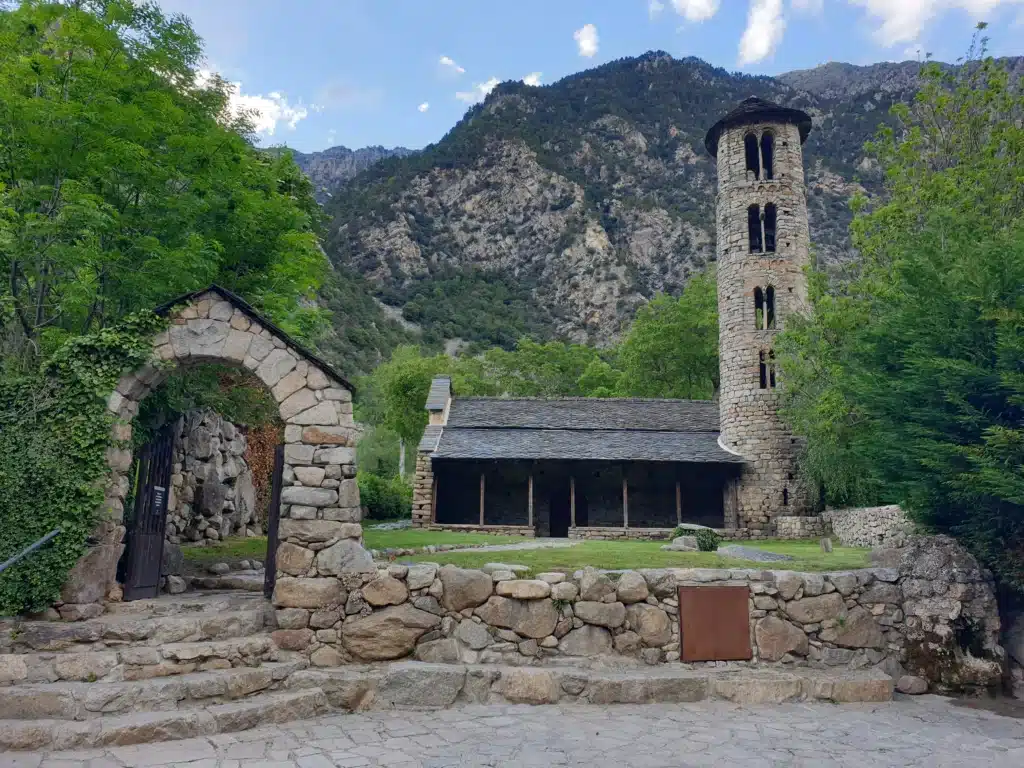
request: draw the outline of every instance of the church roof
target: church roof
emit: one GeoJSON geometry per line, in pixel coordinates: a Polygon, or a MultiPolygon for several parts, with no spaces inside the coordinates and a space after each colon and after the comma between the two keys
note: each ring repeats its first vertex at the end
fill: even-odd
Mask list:
{"type": "Polygon", "coordinates": [[[755,97],[745,99],[709,130],[705,139],[705,147],[713,157],[717,157],[719,139],[724,130],[731,127],[760,122],[773,122],[792,123],[798,126],[802,143],[806,140],[812,127],[812,121],[809,115],[803,111],[783,106],[755,97]]]}
{"type": "Polygon", "coordinates": [[[719,425],[718,404],[709,401],[621,398],[522,398],[454,397],[445,426],[428,426],[419,447],[436,459],[563,460],[740,463],[743,458],[722,448],[718,445],[719,425]]]}

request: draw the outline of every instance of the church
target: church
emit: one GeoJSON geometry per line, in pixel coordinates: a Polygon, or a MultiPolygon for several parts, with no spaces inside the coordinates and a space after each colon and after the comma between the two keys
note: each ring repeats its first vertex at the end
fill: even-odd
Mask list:
{"type": "Polygon", "coordinates": [[[669,537],[677,525],[688,523],[713,527],[729,538],[803,537],[820,535],[822,526],[796,481],[799,441],[779,417],[780,392],[773,342],[789,316],[807,306],[806,275],[810,245],[802,147],[813,125],[807,113],[749,97],[708,130],[704,145],[718,165],[717,232],[720,386],[717,401],[643,399],[458,397],[446,376],[434,379],[425,406],[430,419],[418,448],[413,507],[413,526],[519,535],[598,539],[657,539],[669,537]]]}

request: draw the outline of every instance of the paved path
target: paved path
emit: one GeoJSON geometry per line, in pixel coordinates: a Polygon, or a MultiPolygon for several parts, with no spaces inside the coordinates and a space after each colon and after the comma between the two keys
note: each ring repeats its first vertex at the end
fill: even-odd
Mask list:
{"type": "Polygon", "coordinates": [[[73,753],[9,753],[0,755],[1,768],[150,768],[156,766],[199,768],[357,768],[368,765],[395,768],[442,768],[578,766],[588,768],[685,768],[689,766],[802,766],[855,768],[925,766],[935,768],[949,766],[1024,767],[1024,720],[958,707],[941,698],[928,696],[886,704],[837,706],[792,704],[749,708],[716,701],[685,705],[551,706],[479,706],[427,712],[391,712],[326,716],[319,719],[206,738],[73,753]]]}
{"type": "Polygon", "coordinates": [[[513,551],[567,548],[580,545],[584,542],[577,540],[572,540],[565,538],[545,538],[541,539],[537,539],[516,543],[509,544],[487,545],[481,547],[477,547],[465,551],[484,552],[513,551]]]}

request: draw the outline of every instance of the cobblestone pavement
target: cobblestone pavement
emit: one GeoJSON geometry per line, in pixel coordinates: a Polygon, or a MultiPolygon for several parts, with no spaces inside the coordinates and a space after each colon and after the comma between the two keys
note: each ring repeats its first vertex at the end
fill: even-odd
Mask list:
{"type": "Polygon", "coordinates": [[[1024,766],[1024,721],[953,705],[938,697],[928,696],[886,704],[862,705],[785,705],[746,707],[719,702],[682,705],[552,706],[477,706],[426,712],[388,712],[340,715],[200,739],[97,750],[41,754],[11,753],[0,755],[2,768],[153,768],[357,768],[365,765],[401,768],[585,766],[589,768],[684,768],[688,766],[796,766],[870,768],[874,766],[986,766],[1024,766]]]}

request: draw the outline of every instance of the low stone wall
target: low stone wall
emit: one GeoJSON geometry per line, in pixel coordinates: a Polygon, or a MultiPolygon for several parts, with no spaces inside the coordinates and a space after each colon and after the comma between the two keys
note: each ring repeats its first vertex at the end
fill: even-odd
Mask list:
{"type": "MultiPolygon", "coordinates": [[[[940,690],[992,686],[1001,679],[1005,654],[999,643],[1000,625],[990,575],[950,539],[917,537],[900,550],[883,550],[881,567],[827,574],[737,569],[648,569],[605,575],[591,568],[573,575],[545,573],[523,580],[499,564],[482,571],[425,563],[392,566],[363,573],[343,572],[331,594],[309,592],[295,578],[279,578],[274,598],[278,630],[272,634],[280,649],[305,651],[315,666],[392,660],[414,655],[420,661],[475,664],[540,665],[566,658],[620,656],[651,664],[680,661],[678,587],[703,584],[748,586],[752,664],[885,670],[894,680],[918,675],[940,690]]],[[[907,689],[922,685],[908,678],[907,689]]]]}
{"type": "Polygon", "coordinates": [[[842,509],[828,509],[823,513],[822,518],[843,545],[867,547],[882,546],[898,547],[903,545],[914,530],[913,524],[898,505],[842,509]]]}
{"type": "Polygon", "coordinates": [[[633,528],[611,527],[578,527],[569,528],[568,538],[572,539],[585,540],[671,540],[675,528],[633,528]]]}
{"type": "Polygon", "coordinates": [[[493,525],[451,524],[439,525],[435,524],[429,526],[429,530],[443,530],[455,532],[495,535],[532,537],[536,536],[534,528],[528,526],[506,525],[493,525]]]}
{"type": "Polygon", "coordinates": [[[412,518],[413,527],[429,527],[432,521],[433,489],[433,481],[432,462],[429,456],[419,453],[416,457],[415,473],[413,487],[412,518]]]}
{"type": "Polygon", "coordinates": [[[169,543],[198,542],[205,539],[216,540],[238,535],[260,535],[262,531],[256,517],[255,487],[252,473],[244,457],[247,447],[246,435],[242,430],[212,411],[192,411],[179,418],[175,426],[172,485],[168,503],[166,537],[169,543]]]}

